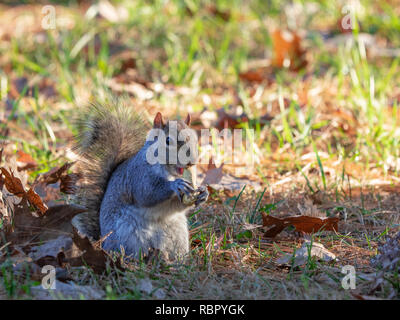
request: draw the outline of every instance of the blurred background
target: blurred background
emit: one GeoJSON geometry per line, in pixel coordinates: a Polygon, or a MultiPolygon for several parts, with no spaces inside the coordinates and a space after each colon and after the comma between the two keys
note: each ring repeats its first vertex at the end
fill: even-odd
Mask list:
{"type": "MultiPolygon", "coordinates": [[[[158,109],[168,116],[179,116],[188,111],[192,112],[197,128],[207,127],[254,128],[259,142],[260,156],[265,161],[277,152],[300,161],[299,156],[312,152],[311,143],[331,158],[361,160],[368,165],[372,162],[385,172],[398,169],[398,155],[397,106],[400,96],[398,67],[400,42],[399,1],[391,1],[223,1],[162,0],[156,1],[2,1],[0,8],[0,60],[1,136],[9,138],[40,161],[45,171],[49,162],[65,155],[65,145],[74,129],[70,122],[75,107],[86,104],[106,91],[129,96],[135,107],[148,113],[150,119],[158,109]]],[[[257,174],[268,176],[261,165],[257,174]]]]}

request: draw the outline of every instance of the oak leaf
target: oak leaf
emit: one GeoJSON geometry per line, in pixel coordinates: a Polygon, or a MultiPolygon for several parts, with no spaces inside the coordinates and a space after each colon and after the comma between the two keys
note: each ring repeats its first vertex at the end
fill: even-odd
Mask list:
{"type": "Polygon", "coordinates": [[[298,231],[306,233],[314,233],[322,230],[331,231],[338,231],[338,226],[339,218],[333,217],[325,218],[321,218],[301,215],[297,216],[292,216],[284,218],[278,218],[271,216],[264,212],[261,212],[263,221],[263,227],[268,227],[269,229],[265,232],[264,236],[273,238],[281,232],[286,226],[293,225],[296,229],[298,231]]]}

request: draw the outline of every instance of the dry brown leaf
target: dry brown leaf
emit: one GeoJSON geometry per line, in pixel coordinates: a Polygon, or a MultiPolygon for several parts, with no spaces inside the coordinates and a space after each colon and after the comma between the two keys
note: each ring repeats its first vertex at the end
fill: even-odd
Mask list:
{"type": "Polygon", "coordinates": [[[211,4],[206,6],[206,10],[212,15],[220,18],[225,21],[229,21],[231,16],[231,15],[230,11],[226,10],[223,11],[218,8],[215,4],[211,4]]]}
{"type": "Polygon", "coordinates": [[[72,266],[77,266],[88,265],[93,268],[94,272],[101,273],[106,269],[107,265],[107,261],[114,264],[115,266],[120,268],[121,266],[119,262],[113,263],[109,256],[107,252],[103,250],[101,246],[101,242],[104,241],[104,238],[96,242],[92,243],[86,236],[82,235],[73,227],[73,242],[82,253],[79,257],[70,258],[65,260],[72,266]]]}
{"type": "Polygon", "coordinates": [[[246,81],[259,83],[265,80],[264,73],[260,70],[262,69],[256,69],[254,70],[250,70],[243,72],[239,74],[239,78],[246,81]]]}
{"type": "Polygon", "coordinates": [[[264,212],[261,212],[263,221],[263,227],[271,228],[265,232],[264,237],[274,237],[280,233],[286,226],[293,225],[297,231],[308,233],[314,233],[322,230],[331,231],[338,231],[338,226],[339,218],[334,217],[328,218],[321,218],[306,216],[294,216],[283,218],[277,218],[269,215],[264,212]]]}
{"type": "Polygon", "coordinates": [[[31,90],[28,85],[28,79],[25,77],[19,77],[10,82],[10,85],[9,94],[11,98],[16,99],[21,95],[25,89],[25,95],[29,95],[31,90]]]}
{"type": "Polygon", "coordinates": [[[54,237],[54,235],[58,235],[62,232],[66,232],[63,229],[65,223],[70,221],[75,215],[85,211],[85,209],[81,207],[72,205],[62,205],[51,207],[46,211],[46,213],[38,217],[33,215],[28,206],[26,201],[22,201],[20,205],[14,207],[14,212],[11,223],[10,223],[12,227],[7,229],[5,236],[6,240],[13,245],[21,245],[25,246],[30,244],[34,239],[41,238],[54,237]]]}
{"type": "Polygon", "coordinates": [[[119,72],[113,75],[115,76],[124,73],[129,69],[135,69],[136,67],[136,56],[134,51],[128,50],[126,50],[112,56],[111,61],[113,64],[120,65],[119,72]]]}
{"type": "Polygon", "coordinates": [[[248,116],[243,112],[243,111],[238,114],[233,113],[229,113],[223,108],[217,109],[218,119],[215,127],[219,130],[224,130],[222,129],[228,128],[233,129],[238,127],[241,123],[248,122],[249,120],[248,116]]]}
{"type": "Polygon", "coordinates": [[[68,174],[67,171],[74,163],[74,162],[70,163],[65,163],[63,166],[54,168],[48,172],[38,177],[34,183],[34,189],[41,195],[43,199],[47,199],[49,201],[54,200],[57,195],[57,188],[52,187],[51,185],[59,184],[59,191],[68,194],[74,194],[77,188],[76,184],[80,176],[74,173],[68,174]]]}
{"type": "Polygon", "coordinates": [[[290,70],[297,71],[305,66],[307,63],[304,56],[305,52],[301,46],[301,39],[299,35],[293,32],[286,30],[282,30],[276,29],[272,34],[272,38],[274,46],[274,57],[273,64],[277,67],[281,68],[284,67],[288,67],[290,70]]]}
{"type": "Polygon", "coordinates": [[[26,194],[26,197],[29,202],[37,209],[39,210],[41,214],[44,214],[48,209],[47,205],[43,203],[42,199],[40,197],[33,189],[34,188],[30,188],[26,194]]]}
{"type": "Polygon", "coordinates": [[[14,176],[13,172],[6,169],[3,167],[0,169],[3,175],[5,176],[4,183],[8,191],[14,195],[21,198],[28,200],[30,204],[40,211],[41,214],[44,214],[48,209],[38,194],[31,188],[26,192],[24,188],[20,179],[14,176]]]}
{"type": "Polygon", "coordinates": [[[263,82],[267,84],[267,85],[271,85],[275,80],[274,72],[273,67],[270,66],[266,67],[262,67],[256,68],[241,72],[238,77],[242,80],[247,81],[251,83],[261,83],[263,82]]]}
{"type": "Polygon", "coordinates": [[[9,98],[12,99],[19,99],[22,93],[26,96],[34,96],[37,87],[38,93],[48,98],[56,96],[57,92],[55,88],[55,85],[51,79],[47,78],[35,79],[28,81],[28,78],[24,77],[19,77],[15,79],[10,83],[10,87],[9,98]]]}
{"type": "MultiPolygon", "coordinates": [[[[53,257],[55,262],[57,261],[57,257],[61,251],[69,251],[72,247],[72,238],[66,235],[62,235],[56,238],[45,241],[42,245],[35,246],[30,249],[29,256],[35,261],[39,261],[39,259],[49,256],[53,257]]],[[[41,263],[37,263],[41,266],[41,263]]],[[[59,265],[57,262],[57,266],[59,265]]]]}
{"type": "Polygon", "coordinates": [[[34,190],[42,199],[48,206],[50,206],[58,204],[62,204],[64,201],[59,199],[61,198],[60,191],[60,183],[59,183],[48,185],[42,182],[38,183],[37,183],[33,185],[34,190]]]}
{"type": "Polygon", "coordinates": [[[35,168],[37,165],[36,161],[28,154],[24,152],[19,150],[18,152],[17,150],[17,162],[22,162],[20,163],[26,164],[22,167],[18,167],[18,171],[27,170],[33,168],[35,168]]]}
{"type": "Polygon", "coordinates": [[[8,172],[8,170],[3,167],[0,169],[5,178],[4,181],[6,187],[8,191],[16,196],[20,197],[22,198],[26,193],[26,192],[24,188],[20,179],[14,176],[13,172],[8,172]]]}
{"type": "Polygon", "coordinates": [[[208,171],[207,169],[206,175],[203,180],[201,184],[201,185],[205,185],[218,184],[221,180],[223,176],[222,169],[223,171],[223,165],[225,164],[221,164],[221,166],[217,168],[215,164],[213,163],[213,159],[210,159],[208,166],[208,171]]]}
{"type": "Polygon", "coordinates": [[[71,163],[66,162],[63,166],[59,167],[56,167],[52,169],[48,172],[42,175],[38,181],[42,181],[46,183],[47,184],[53,184],[57,182],[63,178],[67,173],[66,173],[70,167],[75,163],[73,162],[69,162],[71,163]]]}

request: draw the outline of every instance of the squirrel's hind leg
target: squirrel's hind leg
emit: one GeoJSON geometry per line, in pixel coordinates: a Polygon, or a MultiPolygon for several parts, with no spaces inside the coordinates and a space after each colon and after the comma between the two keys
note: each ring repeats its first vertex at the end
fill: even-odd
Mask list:
{"type": "Polygon", "coordinates": [[[175,215],[166,220],[162,226],[159,226],[162,228],[163,238],[160,249],[162,252],[166,252],[170,260],[175,260],[182,261],[187,258],[189,251],[189,233],[185,211],[183,211],[175,215]]]}
{"type": "Polygon", "coordinates": [[[149,224],[138,211],[138,209],[131,205],[126,205],[115,210],[107,211],[103,207],[100,216],[101,236],[106,235],[111,232],[111,233],[104,241],[102,245],[106,251],[114,251],[121,252],[121,248],[122,246],[126,256],[131,258],[138,259],[142,256],[147,254],[150,248],[160,248],[161,234],[154,226],[149,224]]]}

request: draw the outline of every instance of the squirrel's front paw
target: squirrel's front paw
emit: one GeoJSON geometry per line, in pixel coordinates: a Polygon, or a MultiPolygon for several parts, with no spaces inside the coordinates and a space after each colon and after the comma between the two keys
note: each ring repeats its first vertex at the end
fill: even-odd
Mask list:
{"type": "Polygon", "coordinates": [[[209,194],[207,187],[202,186],[196,191],[199,191],[199,195],[198,193],[195,203],[196,206],[202,203],[207,201],[209,194]]]}
{"type": "Polygon", "coordinates": [[[172,182],[172,189],[177,195],[180,201],[182,202],[183,198],[184,195],[189,196],[194,192],[194,189],[192,185],[187,181],[183,179],[177,179],[173,181],[172,182]]]}
{"type": "Polygon", "coordinates": [[[194,204],[196,206],[206,201],[207,201],[209,193],[208,192],[207,188],[203,186],[194,191],[191,195],[188,196],[184,194],[182,202],[187,205],[189,206],[194,204]]]}

